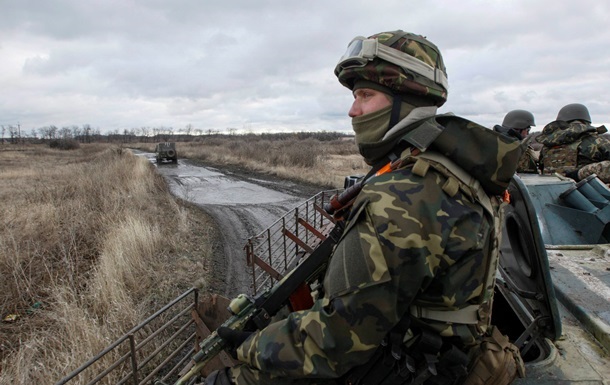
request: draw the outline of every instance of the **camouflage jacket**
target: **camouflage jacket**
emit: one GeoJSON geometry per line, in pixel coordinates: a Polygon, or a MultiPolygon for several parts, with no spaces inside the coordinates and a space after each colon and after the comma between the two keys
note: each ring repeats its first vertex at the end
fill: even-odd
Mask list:
{"type": "Polygon", "coordinates": [[[540,163],[544,173],[562,172],[569,171],[579,168],[585,165],[605,160],[610,160],[610,140],[597,134],[607,132],[604,126],[597,128],[590,125],[577,122],[568,123],[563,121],[554,121],[545,126],[542,133],[535,139],[544,146],[541,151],[540,156],[540,163]]]}
{"type": "Polygon", "coordinates": [[[536,152],[532,147],[528,145],[520,159],[517,168],[517,173],[539,173],[539,161],[538,156],[536,152]]]}
{"type": "MultiPolygon", "coordinates": [[[[535,150],[531,146],[527,145],[518,163],[517,170],[518,173],[539,173],[538,155],[535,150]]],[[[503,126],[499,125],[495,125],[493,128],[496,132],[521,140],[521,136],[513,130],[503,126]]],[[[530,138],[525,138],[523,143],[527,143],[530,138]]]]}
{"type": "MultiPolygon", "coordinates": [[[[317,300],[311,309],[292,313],[251,336],[237,350],[239,360],[245,363],[232,368],[232,377],[236,384],[332,383],[333,379],[368,361],[391,329],[404,317],[412,313],[413,306],[441,310],[453,310],[490,300],[494,288],[485,287],[491,253],[497,253],[498,216],[490,214],[477,200],[470,189],[443,171],[422,162],[407,149],[401,153],[400,166],[391,172],[375,177],[367,183],[357,198],[343,235],[332,255],[324,282],[324,297],[317,300]]],[[[447,154],[452,160],[475,176],[488,191],[499,192],[506,187],[515,170],[521,151],[519,142],[457,117],[438,116],[426,123],[442,128],[443,132],[431,146],[438,153],[447,154]]],[[[473,345],[486,326],[442,322],[416,318],[414,324],[461,342],[462,347],[473,345]]],[[[413,130],[416,124],[402,130],[399,139],[413,130]]]]}

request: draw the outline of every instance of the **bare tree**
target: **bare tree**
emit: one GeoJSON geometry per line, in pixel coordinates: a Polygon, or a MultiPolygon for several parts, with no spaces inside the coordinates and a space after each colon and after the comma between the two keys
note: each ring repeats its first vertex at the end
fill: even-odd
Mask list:
{"type": "Polygon", "coordinates": [[[92,138],[98,138],[101,142],[101,135],[100,130],[99,128],[95,129],[91,129],[87,124],[88,130],[88,132],[90,132],[89,140],[92,140],[92,138]]]}
{"type": "Polygon", "coordinates": [[[49,139],[55,139],[57,135],[58,129],[56,126],[52,125],[50,126],[48,126],[48,131],[49,139]]]}
{"type": "Polygon", "coordinates": [[[193,128],[192,124],[188,124],[185,126],[184,133],[187,137],[190,137],[193,131],[194,127],[193,128]]]}
{"type": "Polygon", "coordinates": [[[162,128],[154,127],[153,129],[152,127],[153,136],[156,138],[158,138],[160,135],[162,131],[162,128]]]}
{"type": "Polygon", "coordinates": [[[112,138],[112,141],[120,141],[120,133],[118,128],[110,132],[109,139],[110,142],[112,138]]]}
{"type": "Polygon", "coordinates": [[[83,141],[81,128],[75,125],[74,124],[71,128],[72,132],[72,137],[77,140],[79,140],[79,137],[81,142],[83,141]]]}
{"type": "Polygon", "coordinates": [[[150,136],[151,131],[149,127],[141,127],[140,129],[143,137],[143,141],[147,141],[149,136],[150,136]]]}
{"type": "Polygon", "coordinates": [[[72,132],[70,128],[68,127],[62,127],[59,131],[59,137],[64,140],[71,139],[72,137],[72,132]]]}
{"type": "Polygon", "coordinates": [[[162,136],[162,141],[169,142],[171,137],[174,133],[174,131],[173,127],[163,127],[160,132],[160,133],[162,136]]]}
{"type": "Polygon", "coordinates": [[[39,127],[38,130],[39,134],[42,139],[47,139],[48,137],[48,127],[39,127]]]}
{"type": "Polygon", "coordinates": [[[83,142],[86,143],[90,143],[91,141],[92,128],[91,128],[89,124],[84,124],[82,127],[83,142]]]}
{"type": "Polygon", "coordinates": [[[9,133],[11,139],[11,143],[15,143],[19,138],[19,131],[20,131],[18,126],[9,125],[8,127],[9,133]]]}

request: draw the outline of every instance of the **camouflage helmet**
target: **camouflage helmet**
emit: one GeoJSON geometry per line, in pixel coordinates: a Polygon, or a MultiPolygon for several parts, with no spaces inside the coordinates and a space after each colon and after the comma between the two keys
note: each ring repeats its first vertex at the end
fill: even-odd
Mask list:
{"type": "Polygon", "coordinates": [[[512,110],[506,114],[502,123],[502,126],[511,129],[515,129],[520,130],[529,128],[531,126],[535,126],[535,122],[533,114],[531,112],[524,110],[512,110]]]}
{"type": "Polygon", "coordinates": [[[556,120],[561,121],[569,122],[575,120],[581,120],[591,124],[591,118],[587,107],[582,104],[576,103],[572,103],[574,104],[569,104],[561,108],[558,113],[556,120]]]}
{"type": "Polygon", "coordinates": [[[447,99],[448,87],[446,70],[439,48],[422,36],[399,30],[395,31],[378,33],[367,38],[360,36],[353,39],[346,52],[341,58],[335,69],[335,74],[344,86],[353,91],[356,80],[366,80],[387,87],[396,94],[413,94],[428,98],[437,106],[443,105],[447,99]]]}

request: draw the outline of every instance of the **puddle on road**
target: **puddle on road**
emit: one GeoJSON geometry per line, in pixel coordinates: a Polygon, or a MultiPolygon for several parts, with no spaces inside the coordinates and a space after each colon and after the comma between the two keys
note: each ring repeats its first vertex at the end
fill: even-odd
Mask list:
{"type": "Polygon", "coordinates": [[[167,177],[172,192],[181,198],[199,205],[207,204],[222,205],[276,204],[283,202],[299,202],[303,199],[252,183],[230,177],[216,170],[183,164],[176,165],[161,165],[157,168],[161,174],[167,177]]]}
{"type": "Polygon", "coordinates": [[[198,204],[235,205],[275,203],[284,201],[295,200],[293,196],[279,192],[254,184],[246,182],[233,180],[225,177],[209,178],[196,179],[194,178],[187,179],[185,184],[172,183],[172,191],[183,198],[198,204]]]}

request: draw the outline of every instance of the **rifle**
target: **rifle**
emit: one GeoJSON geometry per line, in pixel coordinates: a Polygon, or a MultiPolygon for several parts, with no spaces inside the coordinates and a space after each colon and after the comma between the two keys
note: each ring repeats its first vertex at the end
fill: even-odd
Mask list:
{"type": "MultiPolygon", "coordinates": [[[[272,317],[278,313],[289,301],[291,295],[305,283],[313,283],[325,271],[327,263],[337,242],[342,234],[344,225],[342,221],[338,221],[325,240],[306,258],[302,261],[281,280],[271,288],[261,293],[253,299],[241,293],[229,303],[229,311],[233,314],[220,326],[230,328],[234,330],[245,330],[250,331],[259,330],[268,325],[272,317]]],[[[193,365],[190,370],[176,381],[173,385],[184,385],[195,376],[216,356],[228,346],[215,330],[199,344],[199,351],[192,356],[193,365]]],[[[167,385],[159,380],[155,385],[167,385]]]]}
{"type": "Polygon", "coordinates": [[[397,161],[388,163],[383,165],[378,165],[370,170],[366,176],[358,178],[352,185],[348,187],[340,194],[336,194],[330,199],[329,203],[325,204],[324,209],[328,214],[332,215],[336,220],[340,220],[344,219],[345,214],[348,214],[351,207],[365,184],[373,177],[381,175],[394,170],[400,163],[400,158],[397,161]]]}

